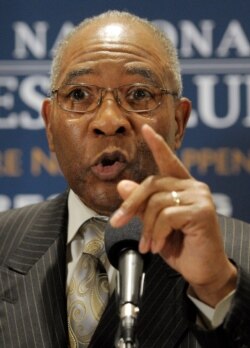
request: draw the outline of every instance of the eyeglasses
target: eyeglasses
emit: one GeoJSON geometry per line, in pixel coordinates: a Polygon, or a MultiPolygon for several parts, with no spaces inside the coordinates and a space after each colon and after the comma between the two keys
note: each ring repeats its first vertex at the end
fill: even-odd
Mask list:
{"type": "Polygon", "coordinates": [[[103,99],[107,92],[111,92],[113,95],[118,105],[128,112],[134,112],[139,113],[148,112],[154,110],[161,105],[163,95],[171,95],[178,98],[178,93],[169,91],[154,85],[135,83],[136,84],[131,84],[120,86],[116,88],[105,88],[93,85],[83,84],[67,84],[63,85],[59,88],[52,91],[52,96],[56,94],[56,99],[58,104],[63,110],[78,113],[84,113],[91,112],[101,105],[103,99]]]}

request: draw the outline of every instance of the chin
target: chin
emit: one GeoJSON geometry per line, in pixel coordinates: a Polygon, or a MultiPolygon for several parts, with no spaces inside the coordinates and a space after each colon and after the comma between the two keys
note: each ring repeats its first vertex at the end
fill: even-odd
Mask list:
{"type": "Polygon", "coordinates": [[[117,189],[117,184],[112,184],[103,186],[103,185],[94,184],[89,186],[81,197],[82,201],[90,208],[99,214],[109,216],[119,207],[122,202],[122,200],[119,195],[117,189]]]}
{"type": "Polygon", "coordinates": [[[119,197],[119,200],[105,199],[94,199],[96,200],[89,203],[91,204],[87,205],[96,212],[101,215],[110,216],[114,213],[115,210],[117,210],[122,202],[122,201],[119,197]]]}

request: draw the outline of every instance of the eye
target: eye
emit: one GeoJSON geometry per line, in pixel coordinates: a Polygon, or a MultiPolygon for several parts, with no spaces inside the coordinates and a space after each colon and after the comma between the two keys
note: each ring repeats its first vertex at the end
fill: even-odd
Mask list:
{"type": "Polygon", "coordinates": [[[150,98],[151,97],[151,93],[145,89],[141,88],[139,88],[135,90],[132,93],[132,94],[134,98],[134,99],[139,100],[147,98],[150,98]]]}
{"type": "Polygon", "coordinates": [[[85,89],[81,87],[76,87],[78,88],[75,88],[71,91],[68,93],[68,97],[69,97],[74,101],[83,101],[83,100],[88,98],[89,94],[85,89]]]}
{"type": "Polygon", "coordinates": [[[139,87],[134,87],[128,91],[127,98],[128,99],[132,101],[138,102],[152,99],[153,97],[153,92],[149,89],[143,86],[141,88],[141,86],[139,87]]]}

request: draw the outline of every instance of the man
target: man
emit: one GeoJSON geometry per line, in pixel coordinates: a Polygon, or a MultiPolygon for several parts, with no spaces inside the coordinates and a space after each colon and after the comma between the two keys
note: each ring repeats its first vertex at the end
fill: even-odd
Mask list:
{"type": "MultiPolygon", "coordinates": [[[[0,347],[68,347],[68,321],[71,347],[78,347],[77,336],[71,326],[71,319],[67,317],[67,301],[65,292],[70,293],[69,287],[79,255],[75,255],[73,244],[82,240],[77,231],[83,222],[93,216],[112,216],[110,223],[115,227],[122,226],[135,216],[139,216],[144,226],[139,246],[141,253],[152,252],[154,256],[146,275],[146,285],[138,322],[137,334],[140,347],[250,347],[250,287],[249,266],[250,226],[232,219],[217,216],[209,189],[205,184],[196,181],[184,167],[174,154],[181,144],[191,108],[190,100],[181,96],[182,88],[176,53],[170,42],[147,22],[129,14],[113,11],[104,14],[82,23],[60,46],[53,64],[51,97],[44,101],[42,109],[50,150],[56,153],[62,171],[71,190],[50,201],[13,211],[2,213],[0,219],[1,280],[0,347]]],[[[111,290],[110,299],[95,331],[89,338],[89,347],[112,347],[118,324],[114,294],[111,290]]],[[[109,266],[108,270],[111,289],[113,269],[109,266]]],[[[88,325],[80,318],[80,325],[88,325]]]]}

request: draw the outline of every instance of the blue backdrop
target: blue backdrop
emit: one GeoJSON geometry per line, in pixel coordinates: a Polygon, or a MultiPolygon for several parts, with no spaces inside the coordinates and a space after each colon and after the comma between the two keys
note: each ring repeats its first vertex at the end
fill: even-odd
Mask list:
{"type": "Polygon", "coordinates": [[[182,67],[184,84],[184,95],[193,100],[193,111],[183,146],[179,155],[194,176],[210,185],[217,207],[220,212],[250,221],[249,207],[250,203],[250,159],[249,138],[250,116],[250,25],[249,17],[250,5],[248,0],[229,1],[219,0],[200,1],[176,0],[133,1],[75,0],[68,1],[50,0],[37,1],[33,0],[0,0],[0,210],[40,201],[63,190],[66,186],[55,159],[48,150],[44,129],[40,114],[41,101],[48,92],[49,80],[49,70],[53,51],[59,39],[84,18],[94,15],[109,9],[127,10],[153,21],[169,34],[178,49],[182,67]]]}

